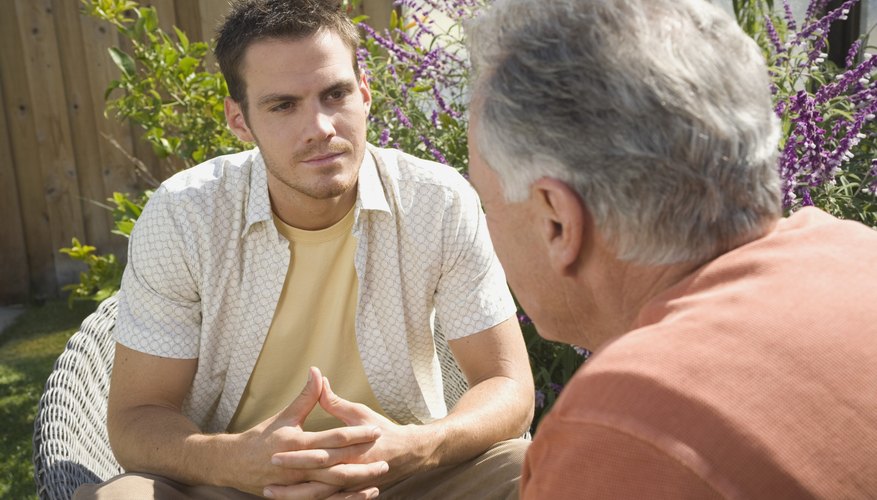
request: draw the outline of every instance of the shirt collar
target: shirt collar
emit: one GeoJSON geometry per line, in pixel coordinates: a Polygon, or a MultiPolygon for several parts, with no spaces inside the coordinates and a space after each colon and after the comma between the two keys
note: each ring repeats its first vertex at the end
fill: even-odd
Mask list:
{"type": "Polygon", "coordinates": [[[358,185],[357,204],[359,209],[366,210],[375,210],[390,213],[390,209],[383,186],[383,183],[378,171],[374,156],[375,154],[371,147],[368,147],[364,155],[358,178],[358,185]]]}
{"type": "Polygon", "coordinates": [[[256,148],[252,152],[249,180],[249,187],[245,217],[246,221],[242,232],[241,237],[245,236],[253,225],[257,223],[266,221],[273,222],[272,216],[270,198],[268,193],[267,174],[266,167],[260,151],[256,148]]]}

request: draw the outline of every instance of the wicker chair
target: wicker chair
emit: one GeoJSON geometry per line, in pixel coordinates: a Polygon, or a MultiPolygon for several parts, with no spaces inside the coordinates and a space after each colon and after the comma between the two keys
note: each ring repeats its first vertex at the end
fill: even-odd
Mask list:
{"type": "Polygon", "coordinates": [[[114,346],[111,334],[117,311],[117,302],[114,296],[103,302],[83,323],[80,331],[73,335],[55,364],[39,402],[34,431],[33,447],[34,476],[39,497],[43,499],[69,499],[80,484],[99,483],[122,472],[111,450],[106,429],[106,404],[109,387],[109,375],[112,369],[114,346]]]}
{"type": "MultiPolygon", "coordinates": [[[[81,484],[99,483],[123,472],[110,448],[106,427],[106,404],[109,388],[109,376],[113,365],[114,344],[112,333],[117,311],[117,297],[111,297],[103,302],[83,323],[80,331],[73,335],[55,364],[39,403],[34,426],[33,450],[34,476],[38,494],[41,499],[69,499],[81,484]]],[[[450,409],[468,386],[446,343],[443,335],[437,325],[436,343],[445,384],[445,399],[450,409]]]]}

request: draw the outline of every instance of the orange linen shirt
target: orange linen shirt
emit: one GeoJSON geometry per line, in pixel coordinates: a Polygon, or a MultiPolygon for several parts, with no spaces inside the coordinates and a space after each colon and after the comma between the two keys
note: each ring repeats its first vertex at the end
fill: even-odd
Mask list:
{"type": "Polygon", "coordinates": [[[699,498],[877,498],[877,233],[861,224],[839,221],[811,207],[781,221],[771,234],[714,259],[644,307],[634,329],[604,347],[577,372],[539,428],[526,458],[522,482],[523,499],[606,498],[699,498]]]}

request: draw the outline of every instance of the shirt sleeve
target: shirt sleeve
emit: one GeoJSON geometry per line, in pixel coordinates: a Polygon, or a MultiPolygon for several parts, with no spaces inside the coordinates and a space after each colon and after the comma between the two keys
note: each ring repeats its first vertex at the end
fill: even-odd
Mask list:
{"type": "Polygon", "coordinates": [[[124,272],[119,297],[119,311],[114,332],[116,341],[132,349],[152,355],[180,359],[198,358],[201,312],[196,276],[189,259],[198,254],[187,247],[186,234],[174,214],[175,203],[171,194],[164,188],[159,188],[153,195],[135,224],[130,237],[128,251],[128,262],[124,272]]]}
{"type": "Polygon", "coordinates": [[[550,414],[537,429],[536,437],[526,456],[521,485],[521,500],[558,498],[605,499],[703,499],[722,498],[717,492],[691,469],[653,444],[619,430],[606,426],[564,420],[550,414]]]}
{"type": "Polygon", "coordinates": [[[435,297],[436,314],[448,339],[453,340],[477,333],[496,325],[512,316],[517,309],[507,285],[504,272],[495,254],[487,229],[486,221],[477,194],[462,178],[459,189],[450,191],[442,229],[443,233],[444,260],[442,264],[442,271],[435,297]]]}

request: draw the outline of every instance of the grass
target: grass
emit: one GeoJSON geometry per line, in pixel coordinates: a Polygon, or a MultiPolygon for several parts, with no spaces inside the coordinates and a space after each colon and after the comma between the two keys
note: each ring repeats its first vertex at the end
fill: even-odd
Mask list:
{"type": "Polygon", "coordinates": [[[28,307],[0,337],[0,429],[4,430],[0,436],[0,498],[36,499],[33,477],[32,454],[33,422],[38,401],[54,362],[63,349],[70,336],[76,332],[83,319],[96,308],[94,303],[79,303],[68,309],[66,301],[46,302],[43,306],[28,307]]]}

